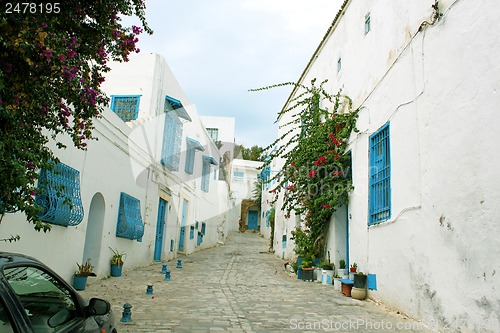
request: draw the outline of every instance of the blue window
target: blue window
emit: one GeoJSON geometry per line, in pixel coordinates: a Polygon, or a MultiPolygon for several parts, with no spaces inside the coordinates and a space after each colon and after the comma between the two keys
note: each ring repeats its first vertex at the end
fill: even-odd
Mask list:
{"type": "Polygon", "coordinates": [[[202,163],[202,168],[201,187],[202,191],[207,192],[209,191],[210,171],[210,166],[213,165],[217,165],[213,157],[204,155],[202,159],[203,165],[202,163]]]}
{"type": "Polygon", "coordinates": [[[218,141],[218,128],[206,128],[207,131],[209,135],[213,142],[218,141]]]}
{"type": "Polygon", "coordinates": [[[138,115],[140,100],[140,95],[129,95],[127,96],[111,96],[111,105],[110,107],[114,113],[115,113],[125,122],[137,119],[138,115]]]}
{"type": "Polygon", "coordinates": [[[121,192],[120,197],[119,211],[116,232],[116,236],[124,238],[140,240],[144,233],[144,226],[142,220],[140,209],[140,200],[137,199],[125,193],[121,192]]]}
{"type": "Polygon", "coordinates": [[[206,223],[202,222],[201,233],[203,237],[206,233],[206,223]]]}
{"type": "Polygon", "coordinates": [[[167,167],[171,171],[179,171],[180,153],[182,134],[182,123],[178,116],[175,112],[170,111],[165,114],[165,122],[163,138],[163,142],[161,158],[161,164],[167,167]]]}
{"type": "Polygon", "coordinates": [[[341,71],[342,67],[342,59],[343,58],[339,57],[337,63],[337,72],[339,73],[341,71]]]}
{"type": "Polygon", "coordinates": [[[286,248],[287,246],[287,235],[285,234],[286,235],[282,235],[282,248],[286,248]]]}
{"type": "Polygon", "coordinates": [[[190,239],[194,239],[194,233],[195,229],[193,225],[191,226],[190,227],[190,239]]]}
{"type": "Polygon", "coordinates": [[[370,176],[369,199],[369,225],[375,224],[389,219],[391,215],[391,194],[390,145],[389,122],[370,137],[370,176]]]}
{"type": "Polygon", "coordinates": [[[189,138],[187,138],[186,158],[185,167],[185,172],[189,174],[193,174],[194,170],[195,154],[195,150],[204,151],[204,149],[202,145],[196,140],[189,138]]]}
{"type": "Polygon", "coordinates": [[[266,227],[270,227],[270,221],[271,211],[267,211],[266,214],[265,219],[266,217],[266,227]]]}
{"type": "Polygon", "coordinates": [[[41,170],[39,180],[39,192],[36,197],[36,204],[43,209],[39,214],[40,219],[45,222],[63,226],[76,226],[82,222],[84,214],[80,191],[80,174],[78,170],[74,169],[63,163],[56,163],[52,170],[44,169],[41,170]]]}

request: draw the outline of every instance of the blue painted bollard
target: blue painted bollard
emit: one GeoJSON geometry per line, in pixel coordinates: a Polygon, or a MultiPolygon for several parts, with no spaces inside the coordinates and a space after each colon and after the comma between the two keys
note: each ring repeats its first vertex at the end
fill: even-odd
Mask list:
{"type": "Polygon", "coordinates": [[[177,264],[176,268],[182,268],[181,259],[179,259],[177,260],[177,264]]]}
{"type": "Polygon", "coordinates": [[[171,279],[170,274],[170,270],[167,269],[165,273],[165,276],[164,280],[166,281],[170,281],[171,279]]]}
{"type": "Polygon", "coordinates": [[[167,265],[168,264],[164,263],[162,265],[162,274],[165,274],[167,270],[167,265]]]}
{"type": "Polygon", "coordinates": [[[153,286],[152,284],[148,284],[147,287],[146,294],[149,295],[153,295],[153,286]]]}
{"type": "Polygon", "coordinates": [[[122,318],[119,320],[122,322],[130,322],[132,321],[131,314],[131,310],[132,306],[130,304],[126,303],[123,306],[122,318]]]}

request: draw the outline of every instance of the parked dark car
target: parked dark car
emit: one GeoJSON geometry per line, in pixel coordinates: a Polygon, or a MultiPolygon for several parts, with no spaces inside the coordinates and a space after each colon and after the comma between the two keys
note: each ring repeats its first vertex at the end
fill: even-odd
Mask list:
{"type": "Polygon", "coordinates": [[[67,283],[51,269],[36,259],[20,254],[0,252],[0,333],[45,333],[49,332],[80,333],[88,332],[97,333],[117,333],[110,303],[104,299],[93,298],[88,301],[81,296],[67,283]]]}

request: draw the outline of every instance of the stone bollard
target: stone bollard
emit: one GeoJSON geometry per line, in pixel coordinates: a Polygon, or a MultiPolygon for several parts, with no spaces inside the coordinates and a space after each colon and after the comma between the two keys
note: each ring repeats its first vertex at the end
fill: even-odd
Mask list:
{"type": "Polygon", "coordinates": [[[167,270],[167,265],[168,264],[164,263],[162,265],[162,272],[161,270],[162,274],[165,274],[167,270]]]}
{"type": "Polygon", "coordinates": [[[182,268],[181,259],[179,259],[177,260],[177,264],[176,268],[182,268]]]}
{"type": "Polygon", "coordinates": [[[147,287],[146,294],[149,295],[153,295],[153,286],[152,284],[148,284],[147,287]]]}
{"type": "Polygon", "coordinates": [[[132,306],[130,304],[126,303],[123,306],[123,308],[122,317],[120,321],[123,322],[130,322],[132,321],[131,314],[131,310],[132,306]]]}
{"type": "Polygon", "coordinates": [[[164,280],[166,281],[170,281],[171,279],[170,272],[171,271],[167,269],[165,273],[165,276],[164,280]]]}

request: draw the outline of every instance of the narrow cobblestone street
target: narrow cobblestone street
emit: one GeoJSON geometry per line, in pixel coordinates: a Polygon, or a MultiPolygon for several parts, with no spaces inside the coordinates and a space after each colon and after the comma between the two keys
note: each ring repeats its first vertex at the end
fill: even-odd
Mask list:
{"type": "Polygon", "coordinates": [[[283,261],[267,252],[268,241],[256,234],[248,233],[234,233],[228,236],[227,244],[186,256],[182,256],[182,269],[176,268],[176,261],[169,262],[167,267],[171,272],[171,281],[164,281],[160,263],[132,270],[124,270],[124,276],[99,280],[89,278],[89,284],[82,294],[86,297],[101,297],[111,301],[120,332],[209,332],[218,331],[241,332],[276,332],[291,331],[304,332],[325,331],[348,332],[431,332],[425,326],[371,301],[359,301],[345,296],[331,286],[297,280],[296,275],[290,276],[283,268],[283,261]],[[125,302],[132,305],[132,323],[119,323],[125,302]],[[147,283],[153,283],[153,296],[146,295],[147,283]]]}

